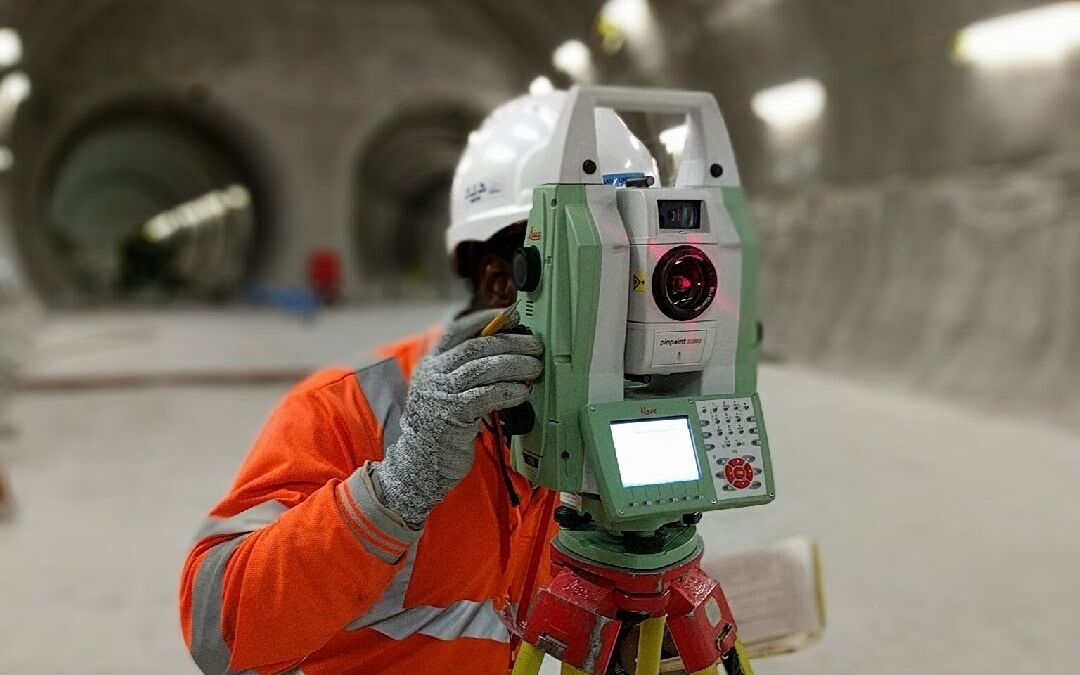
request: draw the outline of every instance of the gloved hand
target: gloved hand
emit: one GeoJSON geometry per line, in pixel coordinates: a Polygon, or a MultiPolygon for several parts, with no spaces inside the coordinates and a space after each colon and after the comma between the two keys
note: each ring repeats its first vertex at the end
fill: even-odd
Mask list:
{"type": "MultiPolygon", "coordinates": [[[[411,527],[418,530],[434,507],[471,469],[474,456],[474,441],[480,430],[483,418],[494,411],[512,407],[526,401],[530,390],[529,382],[541,375],[543,345],[539,338],[531,335],[501,334],[488,337],[476,337],[499,310],[491,310],[467,315],[451,323],[436,349],[419,363],[413,374],[401,421],[401,437],[386,450],[383,461],[374,467],[373,474],[381,502],[400,516],[411,527]]],[[[505,328],[512,328],[518,321],[516,314],[505,328]]]]}

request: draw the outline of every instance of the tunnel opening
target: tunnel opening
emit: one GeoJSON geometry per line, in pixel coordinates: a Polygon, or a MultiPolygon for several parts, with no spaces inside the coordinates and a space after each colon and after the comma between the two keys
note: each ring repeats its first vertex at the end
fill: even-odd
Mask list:
{"type": "Polygon", "coordinates": [[[449,223],[449,192],[454,170],[469,133],[481,121],[479,112],[450,105],[415,108],[397,114],[374,130],[361,155],[357,175],[354,241],[362,288],[361,298],[375,300],[409,300],[464,298],[464,286],[452,273],[444,243],[444,232],[449,223]]]}
{"type": "Polygon", "coordinates": [[[53,274],[61,277],[65,305],[157,305],[181,302],[197,304],[226,302],[239,296],[257,264],[266,229],[258,182],[236,148],[203,122],[171,111],[134,109],[93,118],[72,134],[57,154],[46,183],[38,221],[53,274]]]}

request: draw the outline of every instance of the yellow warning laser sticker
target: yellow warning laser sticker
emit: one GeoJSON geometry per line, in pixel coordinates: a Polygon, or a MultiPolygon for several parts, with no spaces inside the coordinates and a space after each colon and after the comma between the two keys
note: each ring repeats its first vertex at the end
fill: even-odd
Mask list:
{"type": "Polygon", "coordinates": [[[646,278],[643,271],[633,272],[632,281],[632,290],[637,293],[645,293],[646,289],[646,278]]]}

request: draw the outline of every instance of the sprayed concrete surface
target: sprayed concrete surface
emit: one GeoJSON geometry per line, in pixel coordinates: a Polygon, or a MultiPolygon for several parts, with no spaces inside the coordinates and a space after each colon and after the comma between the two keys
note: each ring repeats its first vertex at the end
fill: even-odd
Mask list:
{"type": "Polygon", "coordinates": [[[985,168],[930,178],[895,177],[866,185],[809,188],[784,198],[753,200],[753,219],[761,234],[761,304],[767,350],[798,361],[864,377],[871,372],[920,390],[967,400],[992,411],[1020,410],[1080,425],[1080,293],[1080,155],[1066,154],[1035,162],[1021,169],[985,168]]]}
{"type": "MultiPolygon", "coordinates": [[[[770,507],[707,516],[704,527],[709,549],[717,553],[757,546],[797,532],[817,535],[822,542],[830,623],[823,642],[802,653],[756,663],[762,675],[951,673],[1069,675],[1080,671],[1076,611],[1080,604],[1079,504],[1073,487],[1080,474],[1080,436],[1016,419],[975,414],[940,403],[789,367],[767,367],[762,372],[762,389],[775,452],[779,497],[770,507]]],[[[20,508],[15,521],[0,525],[0,671],[14,673],[194,673],[180,640],[175,605],[178,570],[190,538],[205,509],[226,489],[235,468],[283,386],[23,393],[11,411],[22,432],[4,451],[20,508]]],[[[469,672],[465,663],[446,672],[469,672]]]]}

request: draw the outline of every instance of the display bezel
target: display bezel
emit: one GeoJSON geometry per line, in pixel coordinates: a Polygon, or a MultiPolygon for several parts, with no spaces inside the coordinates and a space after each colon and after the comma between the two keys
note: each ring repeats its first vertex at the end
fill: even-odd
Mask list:
{"type": "MultiPolygon", "coordinates": [[[[763,441],[762,453],[765,470],[766,494],[739,498],[718,499],[705,451],[705,444],[696,405],[698,401],[725,400],[726,396],[701,396],[623,401],[585,406],[581,417],[586,459],[593,473],[605,513],[613,522],[628,521],[637,518],[663,516],[758,505],[771,502],[775,493],[766,436],[763,441]],[[699,468],[698,480],[634,487],[623,487],[609,426],[613,421],[637,421],[664,417],[688,417],[699,468]]],[[[755,394],[753,403],[758,411],[760,405],[755,394]]]]}

